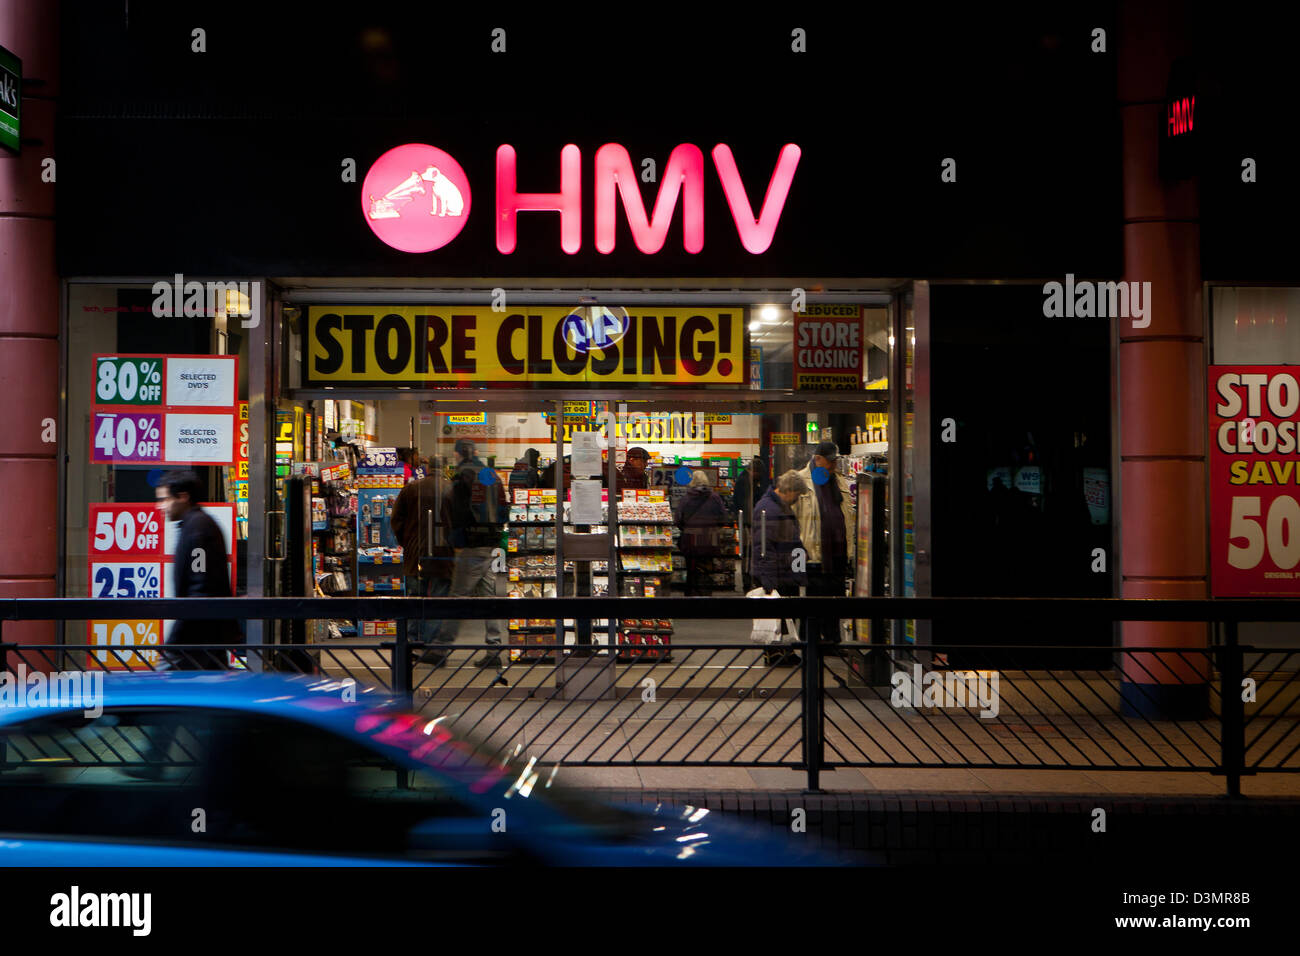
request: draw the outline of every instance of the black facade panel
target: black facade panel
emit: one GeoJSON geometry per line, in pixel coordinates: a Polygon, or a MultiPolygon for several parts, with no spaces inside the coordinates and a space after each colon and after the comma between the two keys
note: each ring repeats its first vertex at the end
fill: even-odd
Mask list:
{"type": "MultiPolygon", "coordinates": [[[[873,10],[859,22],[801,16],[809,53],[791,53],[790,26],[730,12],[623,28],[602,17],[508,19],[508,54],[491,53],[489,17],[440,20],[437,30],[405,5],[367,4],[366,16],[232,5],[131,3],[125,13],[112,5],[68,3],[64,11],[64,75],[59,128],[59,264],[64,275],[193,273],[327,276],[896,277],[998,278],[1117,273],[1120,267],[1119,140],[1113,57],[1089,52],[1089,29],[1098,11],[1016,10],[946,12],[942,31],[927,13],[873,10]],[[663,251],[650,257],[635,250],[621,212],[617,250],[606,257],[593,249],[594,150],[608,141],[624,144],[637,164],[652,156],[662,173],[672,147],[690,141],[705,152],[705,246],[697,256],[683,252],[679,210],[663,251]],[[375,157],[403,142],[426,142],[448,151],[466,168],[474,196],[465,230],[445,248],[419,256],[397,252],[377,241],[361,218],[361,180],[375,157]],[[521,189],[558,190],[560,148],[571,141],[583,149],[583,250],[572,257],[559,250],[557,214],[521,214],[519,250],[509,257],[496,252],[493,231],[494,153],[501,142],[519,149],[521,189]],[[804,153],[773,246],[759,257],[742,249],[708,151],[720,141],[731,146],[756,213],[782,144],[796,142],[804,153]],[[358,183],[341,182],[343,159],[356,159],[358,183]],[[957,182],[940,181],[944,158],[956,159],[957,182]],[[192,28],[206,28],[206,53],[193,52],[192,28]]],[[[657,184],[642,184],[643,197],[653,204],[657,184]]]]}

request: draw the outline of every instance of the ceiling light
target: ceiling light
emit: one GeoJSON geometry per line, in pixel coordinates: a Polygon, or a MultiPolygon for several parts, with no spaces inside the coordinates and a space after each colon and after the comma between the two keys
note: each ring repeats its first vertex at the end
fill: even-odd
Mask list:
{"type": "Polygon", "coordinates": [[[761,327],[761,323],[758,321],[752,321],[748,327],[750,332],[755,332],[759,331],[761,327]]]}
{"type": "Polygon", "coordinates": [[[777,308],[771,305],[763,307],[761,311],[761,317],[764,321],[771,322],[776,321],[779,314],[777,308]]]}

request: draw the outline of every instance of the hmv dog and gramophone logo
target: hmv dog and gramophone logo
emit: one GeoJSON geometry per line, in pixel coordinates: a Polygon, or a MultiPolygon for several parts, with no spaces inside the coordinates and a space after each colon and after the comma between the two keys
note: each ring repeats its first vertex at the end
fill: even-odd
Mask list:
{"type": "Polygon", "coordinates": [[[427,144],[404,144],[381,155],[370,168],[363,182],[362,203],[367,223],[378,238],[389,246],[408,253],[424,253],[444,247],[460,233],[470,212],[471,196],[468,179],[462,167],[446,152],[427,144]]]}

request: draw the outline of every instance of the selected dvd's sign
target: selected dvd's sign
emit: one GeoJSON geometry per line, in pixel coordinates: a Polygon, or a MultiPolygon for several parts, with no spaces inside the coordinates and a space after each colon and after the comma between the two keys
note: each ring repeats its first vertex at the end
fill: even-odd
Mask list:
{"type": "Polygon", "coordinates": [[[860,305],[810,304],[803,313],[796,313],[794,325],[794,381],[796,389],[831,390],[856,390],[862,388],[864,355],[862,309],[860,305]]]}
{"type": "Polygon", "coordinates": [[[724,384],[740,386],[745,382],[744,308],[712,309],[689,308],[627,314],[624,310],[605,311],[597,331],[590,317],[572,309],[540,308],[517,312],[497,312],[488,307],[358,307],[340,311],[333,307],[308,308],[303,383],[308,386],[347,384],[395,387],[507,385],[546,382],[598,385],[632,383],[724,384]]]}
{"type": "Polygon", "coordinates": [[[94,398],[91,409],[91,464],[229,465],[238,458],[235,440],[237,369],[236,356],[94,355],[94,398]]]}
{"type": "Polygon", "coordinates": [[[1214,597],[1289,596],[1300,594],[1300,420],[1300,386],[1294,366],[1213,366],[1209,367],[1211,583],[1214,597]]]}

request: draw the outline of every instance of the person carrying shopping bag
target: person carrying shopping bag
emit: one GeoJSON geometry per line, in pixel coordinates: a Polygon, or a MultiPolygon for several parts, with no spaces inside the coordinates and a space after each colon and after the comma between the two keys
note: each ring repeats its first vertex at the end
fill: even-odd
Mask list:
{"type": "MultiPolygon", "coordinates": [[[[751,591],[748,596],[797,596],[808,580],[804,572],[794,570],[795,550],[803,548],[798,521],[792,507],[798,498],[809,489],[801,473],[791,470],[781,475],[775,485],[769,487],[754,507],[750,574],[760,590],[751,591]]],[[[764,661],[769,666],[797,666],[801,660],[792,650],[779,647],[765,648],[764,661]]],[[[776,643],[780,643],[780,626],[775,633],[776,643]]]]}

